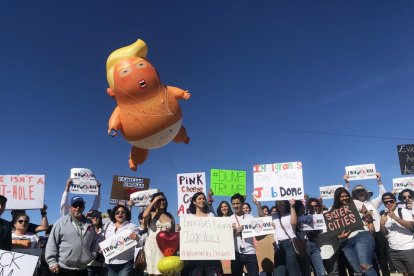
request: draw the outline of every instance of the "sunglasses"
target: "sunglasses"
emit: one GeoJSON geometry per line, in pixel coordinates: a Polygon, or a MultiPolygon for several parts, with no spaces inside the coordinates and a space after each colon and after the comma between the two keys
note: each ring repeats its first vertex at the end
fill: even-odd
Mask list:
{"type": "Polygon", "coordinates": [[[312,204],[309,206],[315,208],[318,207],[320,206],[317,204],[312,204]]]}
{"type": "Polygon", "coordinates": [[[94,217],[91,217],[91,219],[98,219],[100,218],[96,216],[92,216],[94,217]]]}
{"type": "Polygon", "coordinates": [[[20,224],[27,223],[29,223],[29,220],[18,220],[17,222],[20,224]]]}
{"type": "Polygon", "coordinates": [[[361,192],[365,192],[365,189],[357,189],[356,192],[359,193],[361,192]]]}
{"type": "Polygon", "coordinates": [[[413,198],[409,195],[407,196],[403,196],[402,199],[404,200],[408,199],[412,199],[413,198]]]}
{"type": "Polygon", "coordinates": [[[386,201],[383,201],[384,205],[393,204],[395,203],[395,200],[390,200],[386,201]]]}
{"type": "Polygon", "coordinates": [[[71,206],[74,208],[84,208],[84,204],[78,203],[76,203],[71,206]]]}
{"type": "Polygon", "coordinates": [[[116,211],[115,213],[116,215],[121,214],[125,214],[125,211],[116,211]]]}

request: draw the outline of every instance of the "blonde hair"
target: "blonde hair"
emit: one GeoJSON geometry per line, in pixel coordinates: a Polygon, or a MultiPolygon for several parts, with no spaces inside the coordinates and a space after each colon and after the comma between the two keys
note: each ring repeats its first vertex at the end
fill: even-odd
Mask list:
{"type": "Polygon", "coordinates": [[[114,89],[114,66],[121,61],[127,58],[134,57],[138,57],[145,58],[149,49],[146,44],[143,40],[139,39],[132,44],[118,49],[112,52],[109,56],[107,60],[106,66],[108,83],[111,89],[114,89]]]}

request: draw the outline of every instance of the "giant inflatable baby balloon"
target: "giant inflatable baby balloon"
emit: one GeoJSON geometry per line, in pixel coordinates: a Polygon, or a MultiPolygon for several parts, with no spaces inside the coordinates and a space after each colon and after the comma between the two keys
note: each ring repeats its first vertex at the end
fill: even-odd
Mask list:
{"type": "Polygon", "coordinates": [[[117,101],[117,106],[110,117],[108,125],[108,135],[115,137],[120,130],[124,137],[132,146],[129,161],[129,168],[137,171],[137,166],[143,163],[147,158],[149,149],[160,148],[171,141],[189,143],[190,139],[187,135],[186,130],[182,125],[182,113],[178,103],[179,99],[189,100],[190,93],[179,88],[163,85],[155,68],[146,58],[148,50],[146,43],[140,39],[131,45],[115,50],[108,58],[106,65],[109,87],[106,92],[117,101]]]}

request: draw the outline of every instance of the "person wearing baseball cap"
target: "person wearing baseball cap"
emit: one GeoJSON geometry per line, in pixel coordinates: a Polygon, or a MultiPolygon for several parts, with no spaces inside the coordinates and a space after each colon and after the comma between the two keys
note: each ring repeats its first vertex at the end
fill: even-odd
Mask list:
{"type": "MultiPolygon", "coordinates": [[[[3,250],[11,251],[12,245],[12,233],[11,226],[9,222],[1,218],[0,219],[0,249],[3,250]]],[[[7,199],[4,195],[0,195],[0,218],[6,208],[7,199]]]]}

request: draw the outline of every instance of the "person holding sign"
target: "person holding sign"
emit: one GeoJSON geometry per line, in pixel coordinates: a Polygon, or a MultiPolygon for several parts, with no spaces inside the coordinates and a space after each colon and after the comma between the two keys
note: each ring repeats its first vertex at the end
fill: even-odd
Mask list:
{"type": "MultiPolygon", "coordinates": [[[[12,234],[12,252],[15,249],[38,249],[39,247],[38,238],[35,233],[32,233],[27,231],[30,220],[29,216],[24,214],[20,215],[13,216],[13,224],[15,229],[12,234]]],[[[31,254],[23,252],[19,250],[19,252],[26,254],[31,254]]]]}
{"type": "Polygon", "coordinates": [[[236,259],[231,261],[231,267],[232,275],[240,276],[243,275],[243,268],[245,265],[249,276],[255,276],[259,275],[258,260],[257,262],[256,250],[254,246],[253,238],[243,238],[242,235],[243,228],[239,222],[240,219],[251,218],[255,218],[250,214],[244,214],[242,207],[245,200],[243,196],[237,193],[231,197],[231,202],[234,210],[234,214],[230,217],[233,218],[234,239],[236,252],[235,253],[236,259]]]}
{"type": "MultiPolygon", "coordinates": [[[[370,231],[374,229],[372,221],[372,217],[363,203],[361,210],[359,210],[361,218],[365,223],[363,229],[358,228],[350,231],[343,231],[338,237],[338,239],[342,240],[341,245],[346,258],[352,267],[355,273],[363,273],[367,276],[377,276],[377,274],[373,267],[373,263],[375,243],[370,231]]],[[[334,202],[331,210],[339,209],[345,205],[349,204],[351,201],[351,197],[348,191],[345,188],[341,187],[335,190],[334,197],[334,202]]]]}
{"type": "MultiPolygon", "coordinates": [[[[220,261],[216,260],[190,260],[185,262],[185,266],[184,271],[180,274],[183,276],[201,275],[208,276],[219,276],[223,275],[223,270],[220,261]]],[[[205,193],[199,192],[194,194],[191,200],[189,207],[189,216],[202,217],[214,217],[214,214],[210,212],[207,203],[205,193]]]]}
{"type": "Polygon", "coordinates": [[[173,216],[167,211],[168,203],[166,198],[162,192],[159,192],[152,195],[152,198],[150,203],[145,210],[143,214],[144,222],[144,228],[148,228],[148,236],[144,248],[146,257],[147,267],[147,272],[151,275],[161,275],[161,272],[159,271],[157,266],[160,259],[164,257],[163,254],[159,248],[156,239],[156,235],[161,231],[175,232],[175,221],[173,216]]]}
{"type": "Polygon", "coordinates": [[[84,216],[83,212],[85,208],[85,203],[82,197],[78,196],[74,196],[70,202],[70,213],[60,218],[54,225],[51,231],[46,247],[45,257],[51,271],[57,275],[88,276],[87,265],[96,258],[98,249],[99,248],[97,235],[91,221],[84,216]]]}
{"type": "MultiPolygon", "coordinates": [[[[129,236],[130,239],[138,241],[139,239],[138,233],[139,229],[136,225],[130,222],[131,218],[131,214],[128,208],[123,205],[116,205],[110,213],[111,222],[104,226],[104,239],[108,239],[125,230],[129,229],[133,232],[129,236]]],[[[134,264],[134,246],[124,251],[112,258],[105,260],[108,270],[108,276],[129,276],[134,274],[133,266],[134,264]]]]}
{"type": "Polygon", "coordinates": [[[398,271],[404,275],[414,275],[414,238],[412,230],[413,224],[413,218],[411,213],[405,209],[397,207],[396,198],[394,194],[390,193],[386,193],[382,195],[382,201],[386,208],[386,212],[381,217],[381,230],[387,238],[389,243],[391,260],[398,271]]]}
{"type": "MultiPolygon", "coordinates": [[[[11,226],[9,222],[1,218],[0,219],[0,250],[5,250],[10,251],[12,247],[12,243],[11,241],[12,237],[11,230],[11,226]]],[[[0,195],[0,218],[6,208],[7,198],[2,195],[0,195]]]]}
{"type": "MultiPolygon", "coordinates": [[[[61,202],[60,212],[62,217],[68,214],[69,214],[70,209],[70,205],[68,203],[68,195],[70,188],[70,187],[73,183],[72,179],[70,177],[67,181],[65,190],[64,191],[62,195],[61,202]]],[[[100,204],[100,187],[101,185],[99,181],[97,181],[98,193],[99,194],[95,195],[94,201],[92,206],[90,209],[90,211],[95,210],[99,210],[100,204]]]]}

